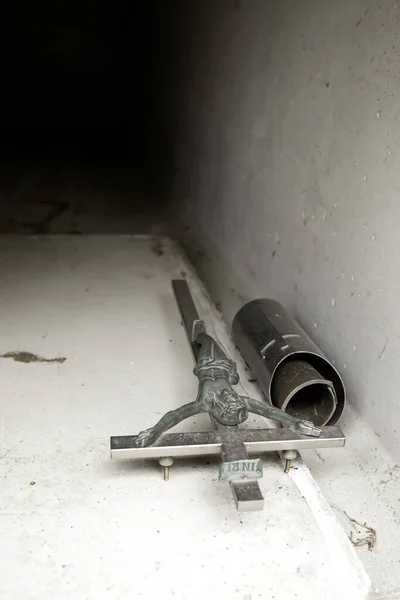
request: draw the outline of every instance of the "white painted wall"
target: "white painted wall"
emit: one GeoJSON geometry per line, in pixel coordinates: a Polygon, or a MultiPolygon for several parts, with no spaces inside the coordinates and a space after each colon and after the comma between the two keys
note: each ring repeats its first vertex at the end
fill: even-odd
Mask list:
{"type": "Polygon", "coordinates": [[[390,450],[400,457],[400,313],[399,309],[400,273],[400,121],[400,9],[395,0],[339,0],[335,2],[324,0],[215,0],[211,3],[195,0],[186,4],[186,14],[182,21],[185,34],[181,68],[177,166],[179,170],[174,191],[176,213],[191,229],[191,238],[201,250],[198,263],[228,319],[245,299],[271,295],[286,305],[338,367],[345,379],[350,400],[390,450]]]}

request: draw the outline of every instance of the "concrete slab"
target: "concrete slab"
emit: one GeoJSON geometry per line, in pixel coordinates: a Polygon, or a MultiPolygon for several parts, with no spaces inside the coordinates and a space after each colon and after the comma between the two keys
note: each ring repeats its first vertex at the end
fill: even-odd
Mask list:
{"type": "MultiPolygon", "coordinates": [[[[264,512],[237,514],[228,485],[217,482],[217,460],[179,461],[172,468],[169,483],[163,481],[158,464],[110,461],[108,436],[134,433],[151,425],[161,414],[193,397],[196,386],[192,362],[170,285],[172,277],[187,276],[201,314],[221,343],[237,358],[225,329],[206,294],[174,244],[145,237],[66,237],[33,238],[5,237],[0,240],[0,354],[30,352],[39,357],[39,362],[19,362],[10,357],[0,358],[1,441],[0,546],[2,559],[1,598],[16,600],[101,598],[188,599],[206,598],[271,599],[367,599],[370,583],[349,541],[311,475],[301,462],[288,478],[277,455],[265,457],[264,478],[260,481],[267,501],[264,512]],[[65,362],[40,362],[40,357],[48,359],[65,358],[65,362]]],[[[180,430],[204,430],[210,427],[206,416],[180,425],[180,430]]],[[[245,393],[257,394],[240,363],[245,393]]]]}
{"type": "Polygon", "coordinates": [[[303,457],[330,504],[338,520],[357,546],[357,551],[372,581],[372,599],[377,600],[400,600],[400,517],[399,486],[400,466],[383,445],[380,439],[356,413],[349,406],[343,424],[343,429],[347,437],[347,442],[341,457],[327,449],[302,452],[303,457]]]}

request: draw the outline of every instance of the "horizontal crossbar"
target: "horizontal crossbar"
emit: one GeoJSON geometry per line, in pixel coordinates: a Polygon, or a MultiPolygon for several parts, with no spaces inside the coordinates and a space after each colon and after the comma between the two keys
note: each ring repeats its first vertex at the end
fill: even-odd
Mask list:
{"type": "MultiPolygon", "coordinates": [[[[208,432],[190,433],[178,433],[164,434],[151,446],[143,448],[137,448],[133,445],[136,436],[117,436],[111,437],[111,457],[122,459],[139,459],[169,457],[187,457],[217,455],[221,454],[221,445],[230,440],[222,430],[208,432]]],[[[253,429],[235,429],[235,440],[242,442],[249,454],[289,450],[315,449],[329,447],[341,447],[345,445],[345,437],[338,426],[328,426],[323,428],[320,437],[305,436],[285,428],[253,429]]]]}

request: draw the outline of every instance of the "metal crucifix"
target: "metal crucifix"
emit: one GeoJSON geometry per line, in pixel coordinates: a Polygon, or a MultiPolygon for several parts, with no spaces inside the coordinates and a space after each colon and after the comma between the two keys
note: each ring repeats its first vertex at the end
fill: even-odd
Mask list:
{"type": "Polygon", "coordinates": [[[184,325],[196,362],[194,373],[200,382],[196,400],[168,412],[152,427],[133,436],[116,436],[111,438],[111,457],[116,458],[157,458],[164,469],[165,480],[174,457],[185,457],[218,454],[222,456],[220,480],[229,480],[238,510],[259,510],[263,508],[263,498],[257,479],[262,476],[262,459],[250,460],[249,454],[280,450],[289,451],[312,448],[343,446],[345,439],[338,427],[317,428],[312,422],[299,419],[263,401],[239,395],[233,388],[239,381],[236,365],[225,353],[215,340],[207,334],[204,323],[199,317],[186,280],[174,280],[173,287],[184,325]],[[183,420],[200,413],[209,413],[214,431],[199,433],[164,433],[183,420]],[[239,429],[238,425],[246,421],[250,412],[280,422],[284,428],[256,429],[239,429]]]}

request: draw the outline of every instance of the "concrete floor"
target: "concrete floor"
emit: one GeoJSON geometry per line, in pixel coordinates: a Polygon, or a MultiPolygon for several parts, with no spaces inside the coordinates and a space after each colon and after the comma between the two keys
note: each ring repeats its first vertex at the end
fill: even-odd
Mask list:
{"type": "Polygon", "coordinates": [[[352,408],[348,407],[341,425],[347,439],[346,446],[340,454],[332,452],[328,449],[302,452],[303,458],[320,486],[336,516],[349,536],[358,544],[357,551],[372,581],[372,599],[377,600],[400,600],[400,525],[399,488],[400,466],[384,447],[376,434],[363,422],[352,408]],[[372,547],[367,543],[372,541],[372,547]]]}
{"type": "MultiPolygon", "coordinates": [[[[155,246],[153,238],[102,236],[25,237],[7,236],[0,239],[0,354],[24,350],[45,358],[66,358],[62,363],[25,363],[1,357],[1,475],[3,483],[0,494],[2,575],[0,579],[0,595],[7,600],[121,598],[212,599],[229,598],[308,599],[367,598],[369,581],[350,543],[307,468],[301,463],[286,477],[278,455],[265,457],[265,474],[261,484],[267,501],[264,512],[237,514],[228,486],[217,482],[218,461],[183,460],[174,465],[169,483],[163,481],[158,464],[110,461],[108,436],[136,432],[154,423],[161,413],[193,398],[196,388],[192,361],[171,290],[170,279],[184,274],[189,280],[201,315],[211,331],[238,361],[224,326],[187,264],[174,246],[164,240],[155,246]]],[[[180,425],[181,430],[209,428],[206,416],[180,425]]],[[[243,364],[239,362],[245,393],[257,395],[257,389],[244,376],[243,364]]]]}

